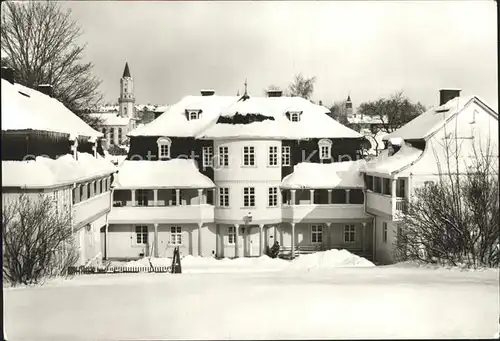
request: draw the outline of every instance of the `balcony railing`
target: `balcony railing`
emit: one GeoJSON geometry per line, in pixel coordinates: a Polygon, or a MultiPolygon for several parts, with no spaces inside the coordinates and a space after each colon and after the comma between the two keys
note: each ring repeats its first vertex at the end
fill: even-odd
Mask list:
{"type": "Polygon", "coordinates": [[[400,197],[391,197],[393,196],[367,191],[367,212],[373,214],[384,214],[392,216],[397,219],[399,215],[407,212],[407,199],[400,197]]]}
{"type": "Polygon", "coordinates": [[[282,216],[284,220],[292,222],[311,221],[313,222],[323,220],[333,221],[337,219],[341,220],[350,219],[362,219],[370,217],[364,212],[364,204],[315,204],[311,205],[282,205],[282,216]]]}
{"type": "Polygon", "coordinates": [[[142,223],[146,224],[161,223],[198,223],[202,222],[206,223],[214,221],[214,205],[203,204],[201,205],[160,206],[133,206],[113,207],[109,213],[108,220],[110,224],[121,224],[142,223]]]}

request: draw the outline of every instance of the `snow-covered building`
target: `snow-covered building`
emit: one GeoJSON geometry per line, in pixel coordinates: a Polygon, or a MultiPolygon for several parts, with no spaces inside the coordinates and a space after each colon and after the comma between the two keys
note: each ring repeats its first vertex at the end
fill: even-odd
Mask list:
{"type": "Polygon", "coordinates": [[[60,212],[65,211],[70,215],[80,253],[80,265],[101,256],[100,232],[107,226],[107,220],[111,207],[111,188],[112,178],[117,169],[101,156],[103,151],[100,142],[103,133],[94,130],[57,100],[51,97],[51,85],[39,85],[38,91],[15,83],[12,71],[2,67],[1,93],[2,101],[1,115],[2,129],[2,202],[4,209],[23,194],[35,198],[41,194],[51,197],[57,204],[56,209],[60,212]]]}
{"type": "Polygon", "coordinates": [[[109,248],[106,252],[111,258],[133,258],[151,254],[159,256],[170,256],[174,247],[178,245],[184,254],[227,257],[258,256],[277,241],[292,254],[299,250],[313,251],[317,249],[344,248],[371,254],[371,217],[364,212],[363,179],[359,174],[360,162],[338,162],[359,159],[362,136],[328,116],[329,109],[298,97],[284,97],[274,92],[266,97],[250,97],[246,91],[241,97],[215,95],[214,91],[204,91],[201,96],[187,96],[168,108],[165,113],[152,122],[130,132],[130,149],[127,159],[121,166],[114,183],[114,204],[109,217],[109,248]]]}
{"type": "Polygon", "coordinates": [[[384,138],[389,144],[389,148],[384,150],[378,157],[366,163],[362,169],[366,185],[366,212],[374,216],[374,247],[377,261],[388,263],[393,261],[392,255],[393,245],[398,233],[395,224],[404,212],[407,201],[411,199],[414,189],[427,183],[438,181],[440,173],[456,173],[457,168],[462,173],[472,160],[475,150],[479,153],[492,153],[498,159],[498,114],[476,96],[459,97],[460,90],[445,89],[440,92],[440,105],[427,111],[384,138]],[[457,158],[446,153],[447,147],[451,154],[458,152],[457,158]]]}

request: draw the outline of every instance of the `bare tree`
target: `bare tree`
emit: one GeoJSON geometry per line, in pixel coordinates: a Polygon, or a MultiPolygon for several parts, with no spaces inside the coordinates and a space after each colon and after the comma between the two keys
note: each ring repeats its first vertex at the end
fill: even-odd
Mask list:
{"type": "Polygon", "coordinates": [[[17,83],[33,88],[41,84],[49,84],[53,86],[54,97],[60,101],[69,109],[86,121],[93,124],[88,118],[84,109],[94,106],[102,99],[102,95],[98,92],[100,81],[90,73],[94,65],[90,62],[86,63],[82,61],[85,45],[79,45],[76,40],[82,35],[82,30],[71,18],[71,10],[64,11],[57,2],[43,1],[31,1],[27,2],[6,2],[2,4],[2,15],[0,32],[2,41],[1,48],[7,57],[1,63],[14,69],[17,83]]]}
{"type": "Polygon", "coordinates": [[[10,201],[3,206],[2,219],[3,247],[3,277],[13,285],[20,284],[36,284],[50,277],[67,274],[68,267],[75,265],[79,257],[72,230],[69,210],[60,211],[56,202],[51,197],[41,194],[37,197],[31,199],[27,194],[22,194],[19,199],[10,201]]]}
{"type": "Polygon", "coordinates": [[[309,100],[313,92],[316,79],[315,77],[307,78],[300,73],[295,76],[293,82],[289,86],[287,94],[288,96],[301,97],[309,100]]]}
{"type": "Polygon", "coordinates": [[[443,141],[444,155],[444,162],[437,157],[439,176],[437,182],[416,189],[405,213],[398,225],[399,234],[395,247],[397,260],[416,260],[425,262],[472,267],[485,266],[491,267],[499,265],[499,202],[498,159],[489,143],[484,147],[473,145],[472,155],[465,159],[461,151],[461,143],[456,138],[448,138],[443,141]]]}
{"type": "Polygon", "coordinates": [[[342,100],[344,101],[335,101],[331,108],[330,109],[330,116],[342,124],[349,127],[349,123],[347,117],[347,113],[346,100],[342,100]]]}
{"type": "Polygon", "coordinates": [[[390,133],[404,125],[422,113],[426,111],[426,107],[419,102],[413,104],[401,91],[393,94],[388,98],[383,98],[373,101],[361,103],[357,111],[358,115],[365,115],[379,118],[381,121],[381,129],[386,132],[390,133]]]}

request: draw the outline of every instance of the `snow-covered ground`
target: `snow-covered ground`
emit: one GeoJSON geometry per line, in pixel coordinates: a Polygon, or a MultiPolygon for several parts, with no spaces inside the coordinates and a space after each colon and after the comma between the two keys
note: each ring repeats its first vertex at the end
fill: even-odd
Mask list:
{"type": "MultiPolygon", "coordinates": [[[[300,257],[292,262],[264,257],[252,259],[220,260],[187,256],[182,259],[183,274],[143,273],[138,274],[86,275],[69,280],[53,280],[43,287],[4,289],[4,319],[9,340],[105,340],[128,339],[250,339],[333,338],[491,338],[498,332],[499,302],[498,269],[478,271],[462,271],[458,269],[429,268],[401,265],[377,267],[363,259],[349,254],[342,249],[300,257]]],[[[157,265],[170,265],[168,259],[153,259],[157,265]]]]}

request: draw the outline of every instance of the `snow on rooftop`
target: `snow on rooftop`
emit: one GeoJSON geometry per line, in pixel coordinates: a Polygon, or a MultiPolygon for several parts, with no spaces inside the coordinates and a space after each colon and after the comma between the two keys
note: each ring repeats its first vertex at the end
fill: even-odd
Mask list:
{"type": "Polygon", "coordinates": [[[393,137],[389,139],[389,143],[393,145],[400,146],[404,143],[404,140],[402,138],[398,137],[393,137]]]}
{"type": "Polygon", "coordinates": [[[129,124],[130,120],[130,118],[126,117],[120,117],[119,114],[111,112],[109,113],[92,113],[88,115],[95,118],[99,118],[103,121],[101,125],[106,126],[125,126],[129,124]]]}
{"type": "Polygon", "coordinates": [[[194,160],[190,159],[173,159],[166,161],[133,161],[127,160],[122,162],[119,168],[119,172],[115,178],[113,185],[118,189],[151,188],[211,188],[215,187],[214,183],[207,177],[199,172],[194,160]]]}
{"type": "Polygon", "coordinates": [[[413,147],[406,143],[403,143],[398,151],[391,156],[388,155],[389,150],[387,149],[383,150],[379,156],[367,162],[359,169],[362,171],[368,173],[378,173],[389,174],[400,171],[403,168],[410,165],[418,159],[422,155],[423,151],[419,149],[413,147]]]}
{"type": "Polygon", "coordinates": [[[364,188],[364,182],[363,177],[359,170],[365,164],[365,160],[337,162],[329,164],[313,163],[303,162],[294,166],[294,171],[283,179],[281,185],[282,188],[292,188],[296,189],[303,188],[364,188]]]}
{"type": "Polygon", "coordinates": [[[442,127],[449,118],[464,109],[464,107],[474,100],[480,100],[475,96],[468,96],[464,97],[457,97],[449,101],[441,106],[432,108],[418,116],[400,128],[389,134],[384,139],[386,140],[396,136],[406,140],[413,139],[424,139],[442,127]]]}
{"type": "Polygon", "coordinates": [[[218,123],[212,125],[198,135],[202,138],[232,138],[236,137],[290,139],[317,138],[329,138],[333,137],[344,138],[360,138],[362,135],[351,129],[341,124],[326,114],[330,111],[325,107],[314,104],[307,100],[299,97],[252,97],[247,100],[234,103],[221,112],[221,116],[227,117],[231,117],[237,114],[243,115],[250,114],[258,114],[273,118],[273,120],[268,119],[261,122],[254,122],[247,124],[224,124],[218,123]],[[287,112],[301,112],[300,121],[296,122],[292,122],[286,115],[287,112]]]}
{"type": "Polygon", "coordinates": [[[93,129],[56,99],[46,95],[36,90],[17,84],[12,84],[3,78],[1,81],[1,94],[2,102],[1,115],[2,131],[15,130],[36,130],[71,134],[88,137],[101,137],[103,134],[93,129]]]}
{"type": "Polygon", "coordinates": [[[43,188],[74,183],[97,177],[104,176],[116,172],[117,168],[110,162],[101,158],[96,158],[90,154],[78,152],[78,160],[75,160],[72,155],[68,154],[62,156],[57,159],[52,159],[39,156],[35,160],[23,161],[2,161],[2,187],[16,187],[43,188]]]}
{"type": "MultiPolygon", "coordinates": [[[[364,115],[358,115],[360,114],[356,115],[357,116],[351,115],[347,116],[347,119],[350,124],[381,124],[383,123],[380,117],[376,116],[364,115]]],[[[384,119],[387,121],[387,118],[384,119]]]]}
{"type": "Polygon", "coordinates": [[[220,96],[215,95],[211,96],[186,96],[178,102],[168,107],[164,113],[156,119],[146,125],[137,128],[128,133],[127,136],[160,136],[183,137],[194,137],[201,131],[218,119],[219,115],[223,108],[238,100],[238,97],[220,96]],[[195,120],[188,120],[185,113],[187,108],[192,108],[198,110],[202,110],[200,117],[195,120]]]}

